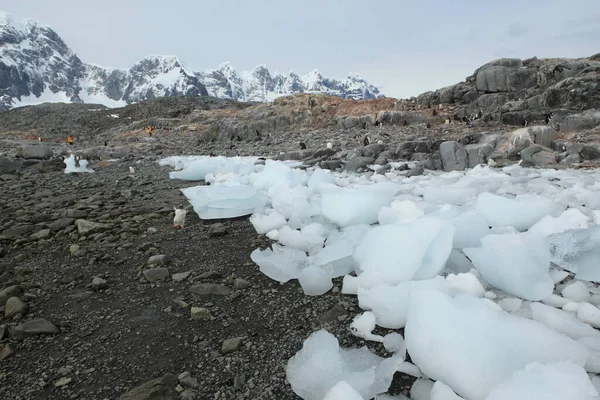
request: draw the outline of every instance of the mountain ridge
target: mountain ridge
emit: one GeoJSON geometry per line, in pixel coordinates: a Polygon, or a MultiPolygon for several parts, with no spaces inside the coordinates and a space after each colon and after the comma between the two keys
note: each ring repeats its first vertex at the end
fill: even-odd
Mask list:
{"type": "Polygon", "coordinates": [[[95,63],[84,63],[50,26],[31,19],[18,20],[10,14],[0,10],[0,110],[47,102],[97,103],[110,107],[119,107],[129,104],[160,97],[189,95],[212,96],[246,102],[251,101],[266,102],[282,96],[301,93],[320,93],[359,100],[384,97],[375,86],[371,85],[357,74],[351,73],[343,80],[325,77],[316,69],[304,75],[299,75],[292,70],[287,75],[277,72],[271,73],[265,64],[260,64],[249,71],[237,71],[230,62],[223,63],[216,68],[194,71],[188,67],[175,55],[148,55],[129,68],[104,67],[95,63]]]}

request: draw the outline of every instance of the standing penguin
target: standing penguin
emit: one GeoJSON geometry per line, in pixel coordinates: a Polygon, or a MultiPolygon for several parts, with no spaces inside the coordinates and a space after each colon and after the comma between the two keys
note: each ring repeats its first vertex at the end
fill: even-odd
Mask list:
{"type": "Polygon", "coordinates": [[[183,206],[183,204],[180,204],[179,207],[180,208],[174,207],[175,216],[174,214],[174,228],[178,228],[182,229],[184,228],[187,211],[183,206]]]}
{"type": "Polygon", "coordinates": [[[365,136],[363,140],[363,142],[364,146],[368,146],[371,142],[371,140],[369,136],[365,136]]]}

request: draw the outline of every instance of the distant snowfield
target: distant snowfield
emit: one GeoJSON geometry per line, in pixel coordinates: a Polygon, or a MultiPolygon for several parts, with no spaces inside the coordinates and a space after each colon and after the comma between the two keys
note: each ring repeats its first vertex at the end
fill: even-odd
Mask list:
{"type": "MultiPolygon", "coordinates": [[[[26,96],[22,96],[20,102],[16,98],[13,107],[20,107],[38,105],[44,103],[72,103],[69,96],[67,96],[65,92],[58,92],[54,93],[47,87],[38,98],[33,94],[26,96]]],[[[109,108],[119,108],[127,105],[126,101],[116,101],[111,99],[106,96],[99,94],[89,94],[86,90],[82,90],[78,93],[80,98],[84,103],[91,104],[101,104],[109,108]]]]}
{"type": "Polygon", "coordinates": [[[342,294],[357,295],[363,312],[348,326],[353,334],[369,341],[381,342],[392,355],[384,359],[365,349],[341,349],[336,338],[324,330],[313,333],[305,342],[303,348],[288,362],[287,377],[295,393],[307,400],[401,399],[385,394],[396,370],[418,377],[410,397],[417,400],[600,399],[600,308],[600,172],[596,170],[533,170],[514,166],[496,170],[483,165],[465,172],[436,173],[408,178],[394,169],[385,175],[337,173],[318,169],[293,169],[296,164],[267,160],[264,165],[257,164],[257,158],[168,157],[159,163],[176,168],[170,175],[172,179],[205,180],[211,184],[181,190],[202,219],[226,218],[248,215],[256,231],[278,241],[271,249],[255,250],[250,257],[267,276],[282,283],[297,278],[306,295],[321,295],[333,288],[332,278],[343,277],[342,294]],[[372,334],[376,325],[386,329],[386,336],[372,334]],[[394,330],[404,328],[404,337],[394,330]]]}

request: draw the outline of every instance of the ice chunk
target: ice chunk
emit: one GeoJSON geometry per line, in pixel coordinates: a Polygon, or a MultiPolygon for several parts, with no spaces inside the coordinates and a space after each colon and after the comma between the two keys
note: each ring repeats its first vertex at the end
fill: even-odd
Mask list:
{"type": "Polygon", "coordinates": [[[279,186],[288,187],[294,187],[306,183],[308,179],[306,172],[298,169],[294,169],[282,162],[271,160],[266,160],[265,165],[263,170],[252,175],[251,178],[252,186],[257,189],[267,189],[279,186]]]}
{"type": "Polygon", "coordinates": [[[413,384],[412,388],[411,386],[410,396],[412,400],[431,400],[431,392],[433,388],[434,382],[428,379],[417,379],[413,384]]]}
{"type": "Polygon", "coordinates": [[[596,373],[600,373],[600,337],[585,337],[578,340],[578,342],[584,345],[588,350],[588,358],[585,365],[585,370],[589,372],[596,373]]]}
{"type": "Polygon", "coordinates": [[[579,303],[579,306],[577,310],[577,318],[582,321],[596,328],[600,328],[600,309],[593,305],[589,303],[579,303]]]}
{"type": "Polygon", "coordinates": [[[301,286],[305,294],[311,296],[316,296],[324,294],[333,287],[331,272],[323,268],[313,266],[309,266],[301,271],[298,278],[301,286]]]}
{"type": "Polygon", "coordinates": [[[522,196],[512,199],[485,192],[477,196],[476,207],[476,211],[485,218],[490,226],[495,227],[513,227],[520,231],[525,231],[541,219],[547,215],[551,215],[560,209],[552,200],[541,196],[522,196]]]}
{"type": "Polygon", "coordinates": [[[532,318],[548,327],[566,335],[575,340],[585,337],[600,337],[600,331],[595,330],[590,326],[576,319],[576,317],[571,313],[561,310],[539,303],[530,303],[530,307],[532,311],[532,318]]]}
{"type": "Polygon", "coordinates": [[[442,382],[437,380],[434,384],[430,394],[430,400],[465,400],[459,396],[449,387],[442,382]]]}
{"type": "Polygon", "coordinates": [[[415,202],[408,200],[396,200],[392,202],[390,207],[382,207],[378,215],[378,220],[380,225],[389,224],[400,224],[410,222],[424,216],[424,211],[415,202]]]}
{"type": "Polygon", "coordinates": [[[434,204],[438,203],[444,204],[459,205],[464,204],[477,194],[477,190],[472,188],[462,187],[452,185],[448,186],[429,186],[423,189],[423,195],[426,202],[434,204]]]}
{"type": "Polygon", "coordinates": [[[550,244],[552,256],[551,261],[563,268],[576,274],[575,278],[588,281],[600,282],[600,226],[596,226],[586,229],[569,231],[552,235],[548,237],[550,244]]]}
{"type": "Polygon", "coordinates": [[[453,299],[445,294],[430,290],[413,290],[410,296],[405,335],[408,351],[412,360],[427,377],[445,382],[458,394],[467,399],[484,399],[491,389],[531,362],[552,362],[569,360],[581,366],[585,364],[587,357],[587,349],[582,345],[563,335],[556,332],[537,322],[491,309],[480,300],[467,295],[458,295],[453,299]]]}
{"type": "Polygon", "coordinates": [[[371,399],[377,394],[386,392],[391,383],[394,372],[403,363],[403,359],[399,356],[384,359],[372,353],[365,347],[357,349],[340,349],[338,340],[332,335],[323,329],[310,335],[301,348],[288,362],[286,372],[287,378],[294,392],[305,400],[321,400],[332,387],[341,381],[345,381],[365,399],[371,399]]]}
{"type": "Polygon", "coordinates": [[[544,303],[552,306],[557,308],[561,308],[567,304],[569,303],[569,301],[560,296],[559,296],[555,294],[551,294],[551,295],[541,300],[544,303]]]}
{"type": "Polygon", "coordinates": [[[443,267],[451,250],[451,239],[452,228],[447,226],[448,222],[435,218],[424,218],[412,222],[400,225],[384,225],[375,227],[368,231],[355,251],[353,257],[357,262],[361,273],[356,278],[348,275],[344,278],[343,293],[357,294],[357,287],[368,288],[384,283],[392,285],[404,281],[410,280],[418,274],[420,280],[435,276],[443,267]]]}
{"type": "Polygon", "coordinates": [[[475,297],[479,297],[480,298],[484,297],[485,290],[480,282],[474,274],[470,273],[461,273],[457,275],[453,274],[449,274],[446,279],[448,286],[456,292],[461,292],[469,294],[475,297]]]}
{"type": "Polygon", "coordinates": [[[326,239],[322,236],[311,235],[298,230],[292,229],[288,226],[283,226],[279,231],[279,242],[284,245],[289,247],[298,249],[308,253],[312,249],[322,247],[325,240],[326,239]]]}
{"type": "Polygon", "coordinates": [[[348,240],[342,240],[326,246],[317,254],[308,258],[308,262],[316,266],[330,265],[332,269],[332,277],[337,277],[345,275],[353,271],[356,264],[352,256],[355,246],[353,243],[348,240]]]}
{"type": "Polygon", "coordinates": [[[466,257],[462,251],[456,250],[452,250],[450,254],[446,263],[446,267],[450,272],[457,273],[465,273],[470,271],[473,267],[472,262],[466,257]]]}
{"type": "Polygon", "coordinates": [[[384,338],[381,336],[372,334],[372,332],[375,328],[376,322],[376,317],[374,313],[367,311],[360,315],[356,316],[350,326],[350,330],[352,334],[363,339],[367,340],[380,342],[384,342],[384,338]]]}
{"type": "Polygon", "coordinates": [[[321,191],[322,195],[321,204],[321,210],[324,217],[342,227],[360,224],[372,224],[378,221],[379,210],[390,203],[395,195],[400,189],[399,185],[388,182],[383,182],[361,187],[357,189],[345,189],[332,185],[321,185],[321,191]]]}
{"type": "Polygon", "coordinates": [[[214,219],[233,218],[252,214],[256,210],[263,207],[266,201],[264,194],[258,192],[250,186],[231,183],[230,184],[203,186],[198,186],[181,189],[182,193],[186,196],[192,205],[195,211],[201,219],[214,219]]]}
{"type": "Polygon", "coordinates": [[[384,347],[387,351],[397,353],[402,356],[404,360],[406,356],[406,344],[404,339],[400,333],[393,332],[386,335],[383,339],[383,343],[384,347]]]}
{"type": "Polygon", "coordinates": [[[495,287],[513,295],[529,300],[535,301],[540,300],[552,294],[555,285],[549,274],[550,258],[550,251],[547,243],[544,239],[529,233],[519,234],[489,235],[482,238],[482,248],[476,248],[462,249],[472,261],[485,280],[495,287]]]}
{"type": "Polygon", "coordinates": [[[338,383],[328,391],[323,400],[364,400],[364,398],[353,388],[345,381],[341,381],[338,383]]]}
{"type": "Polygon", "coordinates": [[[579,281],[575,281],[564,288],[561,292],[564,298],[576,302],[584,302],[589,301],[591,295],[587,287],[583,282],[579,281]]]}
{"type": "Polygon", "coordinates": [[[291,248],[287,248],[277,244],[273,244],[272,249],[267,249],[263,251],[259,249],[254,250],[251,254],[251,260],[260,266],[260,271],[270,278],[283,283],[299,277],[300,273],[305,267],[307,258],[306,253],[300,250],[291,248]]]}
{"type": "Polygon", "coordinates": [[[287,222],[283,215],[273,210],[269,215],[259,214],[254,214],[250,216],[250,221],[253,225],[257,233],[261,234],[265,234],[271,230],[278,229],[284,226],[287,222]]]}
{"type": "Polygon", "coordinates": [[[515,312],[520,309],[522,304],[522,300],[517,298],[506,298],[499,300],[497,303],[504,311],[512,313],[515,312]]]}
{"type": "Polygon", "coordinates": [[[565,210],[559,217],[555,218],[549,215],[546,216],[531,227],[528,231],[541,236],[548,236],[552,234],[558,233],[573,229],[582,229],[587,228],[587,222],[589,218],[576,208],[570,208],[572,209],[565,210]]]}
{"type": "Polygon", "coordinates": [[[509,379],[493,388],[484,400],[564,400],[568,399],[587,400],[596,400],[600,398],[597,391],[583,368],[579,365],[569,362],[559,362],[548,364],[544,364],[537,362],[532,362],[523,369],[518,371],[509,379]]]}
{"type": "Polygon", "coordinates": [[[579,303],[575,302],[570,302],[568,303],[561,308],[565,311],[573,312],[577,312],[577,311],[579,307],[579,303]]]}
{"type": "Polygon", "coordinates": [[[216,175],[219,173],[250,171],[250,167],[254,164],[256,158],[238,158],[216,157],[194,157],[186,159],[181,157],[174,157],[161,160],[159,163],[162,165],[170,165],[180,170],[169,173],[171,179],[178,179],[190,181],[194,181],[205,180],[208,174],[216,175]]]}
{"type": "Polygon", "coordinates": [[[569,276],[569,273],[563,270],[552,268],[550,270],[550,275],[552,278],[555,284],[562,282],[565,278],[569,276]]]}
{"type": "Polygon", "coordinates": [[[453,248],[460,249],[470,247],[477,247],[481,246],[481,238],[491,233],[485,218],[478,214],[470,211],[471,212],[464,212],[455,217],[452,222],[455,228],[455,231],[453,244],[453,248]]]}
{"type": "Polygon", "coordinates": [[[88,161],[83,159],[79,161],[79,166],[76,165],[75,155],[69,154],[71,155],[63,160],[65,167],[64,173],[68,174],[71,173],[91,173],[96,172],[92,169],[88,168],[88,161]]]}
{"type": "Polygon", "coordinates": [[[440,276],[438,276],[430,280],[403,282],[395,286],[385,285],[381,285],[368,289],[358,289],[358,295],[359,305],[361,309],[373,311],[376,317],[376,322],[380,327],[395,329],[403,328],[406,324],[406,318],[408,310],[408,306],[409,294],[411,290],[420,289],[430,289],[450,294],[451,291],[445,279],[440,276]]]}
{"type": "Polygon", "coordinates": [[[321,184],[335,184],[335,179],[333,175],[320,168],[316,168],[308,179],[307,185],[313,193],[318,193],[321,184]]]}

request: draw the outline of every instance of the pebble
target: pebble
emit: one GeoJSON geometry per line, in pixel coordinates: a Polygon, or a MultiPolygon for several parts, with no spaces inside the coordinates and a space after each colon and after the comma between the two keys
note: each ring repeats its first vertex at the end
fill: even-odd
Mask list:
{"type": "Polygon", "coordinates": [[[192,271],[185,271],[187,272],[177,273],[172,275],[172,280],[175,282],[181,282],[185,280],[190,276],[191,272],[192,271]]]}
{"type": "Polygon", "coordinates": [[[225,340],[222,345],[221,352],[223,355],[228,354],[234,352],[240,348],[242,344],[242,339],[240,338],[231,338],[225,340]]]}
{"type": "Polygon", "coordinates": [[[62,387],[68,385],[72,380],[72,378],[67,377],[63,377],[54,383],[55,388],[56,387],[62,387]]]}
{"type": "Polygon", "coordinates": [[[107,288],[108,286],[108,282],[104,279],[99,277],[95,277],[92,279],[91,288],[94,290],[102,290],[107,288]]]}
{"type": "Polygon", "coordinates": [[[168,264],[169,260],[168,256],[163,254],[158,254],[160,255],[155,255],[151,256],[148,260],[148,265],[161,265],[163,266],[168,264]]]}
{"type": "Polygon", "coordinates": [[[212,316],[209,310],[205,308],[199,307],[191,307],[190,312],[190,316],[191,320],[208,320],[212,318],[212,316]]]}
{"type": "Polygon", "coordinates": [[[154,268],[146,270],[145,269],[142,273],[145,279],[149,282],[154,282],[167,279],[170,275],[170,274],[167,268],[159,267],[161,268],[154,268]]]}

